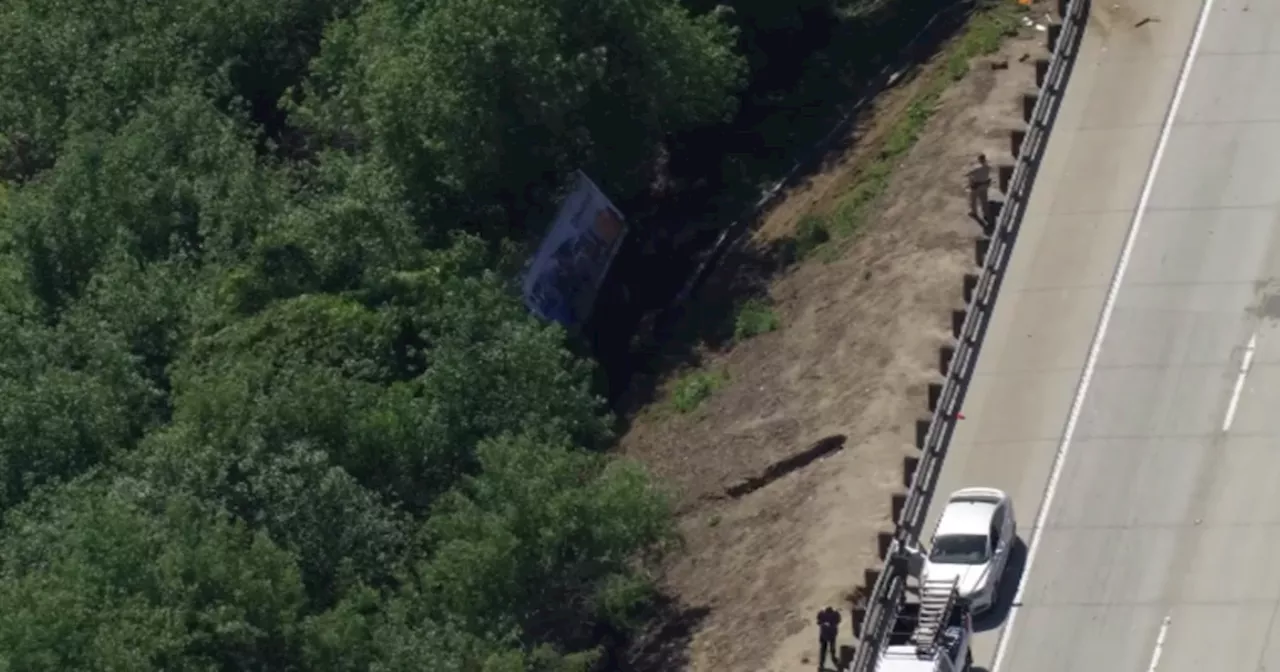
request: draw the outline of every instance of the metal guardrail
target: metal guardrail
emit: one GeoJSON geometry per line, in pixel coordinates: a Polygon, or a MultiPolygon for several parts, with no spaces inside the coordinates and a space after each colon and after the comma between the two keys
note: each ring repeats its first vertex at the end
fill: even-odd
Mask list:
{"type": "Polygon", "coordinates": [[[1046,146],[1051,125],[1061,101],[1088,14],[1089,0],[1070,0],[1063,11],[1059,34],[1006,191],[1006,199],[991,232],[991,238],[977,283],[973,289],[943,386],[921,446],[922,454],[897,521],[885,566],[869,594],[859,645],[849,669],[853,672],[873,672],[881,648],[904,597],[906,588],[907,564],[903,552],[907,544],[918,541],[953,428],[991,311],[1002,275],[1011,255],[1013,240],[1025,210],[1038,164],[1046,146]]]}

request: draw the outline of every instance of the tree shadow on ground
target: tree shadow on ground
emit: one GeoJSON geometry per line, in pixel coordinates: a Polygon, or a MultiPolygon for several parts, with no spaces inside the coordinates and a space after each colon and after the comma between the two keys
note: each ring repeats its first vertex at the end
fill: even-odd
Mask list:
{"type": "Polygon", "coordinates": [[[734,341],[737,314],[747,300],[766,297],[770,281],[789,264],[785,244],[773,244],[766,246],[755,245],[729,253],[718,267],[718,272],[709,276],[701,286],[695,301],[648,315],[649,324],[641,326],[649,336],[632,343],[627,353],[629,388],[626,395],[615,400],[615,408],[624,419],[656,399],[658,387],[665,375],[672,371],[701,365],[703,353],[726,350],[734,341]]]}
{"type": "Polygon", "coordinates": [[[735,312],[747,299],[762,296],[776,276],[794,260],[793,240],[766,247],[736,245],[750,230],[763,195],[761,185],[795,186],[843,157],[857,140],[850,131],[866,118],[867,102],[882,91],[905,82],[964,26],[979,0],[902,0],[877,4],[884,10],[814,25],[793,37],[817,45],[802,58],[755,77],[734,122],[671,138],[664,193],[643,203],[628,203],[635,233],[627,239],[599,296],[596,312],[583,333],[601,362],[612,407],[624,418],[654,399],[657,384],[674,369],[698,364],[701,348],[720,349],[731,343],[735,312]]]}
{"type": "MultiPolygon", "coordinates": [[[[976,6],[972,0],[898,0],[890,2],[833,3],[800,2],[799,24],[790,29],[765,32],[744,25],[743,49],[753,61],[750,83],[741,96],[742,103],[736,117],[728,124],[703,128],[672,137],[668,144],[669,159],[664,170],[665,197],[653,203],[657,212],[670,208],[685,216],[714,213],[733,218],[760,198],[762,187],[782,179],[795,168],[802,173],[823,167],[848,147],[821,141],[830,134],[829,142],[842,139],[833,129],[882,86],[875,81],[886,71],[905,71],[931,57],[941,43],[953,35],[976,6]],[[859,5],[854,12],[847,5],[859,5]]],[[[653,225],[686,229],[686,220],[663,218],[653,225]]]]}
{"type": "Polygon", "coordinates": [[[711,612],[710,608],[704,606],[690,607],[669,596],[663,595],[654,603],[652,616],[644,630],[608,650],[603,668],[615,672],[670,672],[687,668],[689,664],[689,645],[695,632],[711,612]]]}

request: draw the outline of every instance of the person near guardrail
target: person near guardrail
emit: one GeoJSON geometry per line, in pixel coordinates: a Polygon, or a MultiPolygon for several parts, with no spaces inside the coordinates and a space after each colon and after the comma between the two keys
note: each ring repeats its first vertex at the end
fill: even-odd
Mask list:
{"type": "Polygon", "coordinates": [[[918,542],[906,542],[902,550],[907,562],[907,571],[910,576],[918,579],[922,578],[923,570],[927,562],[928,556],[926,552],[918,545],[918,542]]]}
{"type": "Polygon", "coordinates": [[[984,224],[988,224],[989,208],[989,199],[988,195],[991,182],[991,168],[984,153],[979,154],[975,162],[969,169],[966,175],[969,193],[969,215],[977,218],[984,224]]]}
{"type": "Polygon", "coordinates": [[[818,670],[821,672],[825,669],[824,665],[829,653],[832,662],[837,670],[841,669],[837,654],[836,640],[841,620],[840,612],[828,606],[822,610],[818,612],[816,621],[819,628],[819,634],[820,652],[818,660],[818,670]]]}

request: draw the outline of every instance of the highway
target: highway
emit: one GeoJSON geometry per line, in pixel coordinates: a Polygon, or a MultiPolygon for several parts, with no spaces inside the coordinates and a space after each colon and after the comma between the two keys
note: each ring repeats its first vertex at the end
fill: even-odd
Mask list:
{"type": "Polygon", "coordinates": [[[1280,669],[1280,273],[1280,0],[1097,0],[1036,184],[926,523],[926,543],[945,495],[963,486],[995,486],[1013,494],[1023,548],[1005,578],[1004,601],[982,624],[974,649],[976,667],[992,672],[1236,672],[1280,669]]]}

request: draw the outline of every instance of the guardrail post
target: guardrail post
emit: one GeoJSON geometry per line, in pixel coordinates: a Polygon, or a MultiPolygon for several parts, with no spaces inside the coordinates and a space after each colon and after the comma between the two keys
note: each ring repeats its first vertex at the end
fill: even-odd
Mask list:
{"type": "Polygon", "coordinates": [[[1024,129],[1015,129],[1010,131],[1010,149],[1013,156],[1019,160],[1022,160],[1021,153],[1027,133],[1024,129]]]}
{"type": "Polygon", "coordinates": [[[965,274],[963,281],[963,292],[964,300],[967,304],[972,302],[973,293],[978,284],[979,278],[977,274],[968,273],[970,274],[965,274]]]}
{"type": "Polygon", "coordinates": [[[1027,92],[1022,95],[1022,112],[1023,120],[1029,123],[1033,121],[1035,112],[1040,95],[1039,91],[1034,92],[1027,92]]]}
{"type": "Polygon", "coordinates": [[[922,450],[924,449],[928,434],[930,425],[930,420],[927,419],[917,420],[916,427],[916,447],[922,450]]]}

